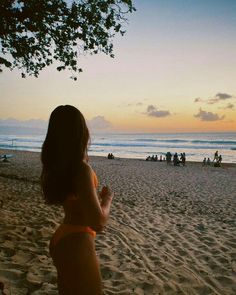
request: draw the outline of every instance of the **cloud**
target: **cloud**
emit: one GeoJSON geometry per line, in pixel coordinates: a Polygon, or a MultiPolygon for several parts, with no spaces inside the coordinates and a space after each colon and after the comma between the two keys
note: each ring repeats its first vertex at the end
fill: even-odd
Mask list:
{"type": "Polygon", "coordinates": [[[206,101],[208,105],[209,104],[214,104],[218,102],[224,100],[222,101],[233,98],[233,96],[229,94],[225,93],[220,93],[220,92],[216,94],[215,97],[210,99],[206,101]]]}
{"type": "Polygon", "coordinates": [[[154,105],[150,105],[147,107],[147,111],[148,113],[156,110],[156,107],[152,106],[154,105]]]}
{"type": "Polygon", "coordinates": [[[202,102],[203,100],[199,97],[197,98],[196,99],[195,97],[194,102],[202,102]]]}
{"type": "Polygon", "coordinates": [[[160,118],[161,117],[165,117],[170,115],[170,112],[165,110],[158,110],[155,106],[151,105],[150,104],[147,108],[147,110],[145,114],[149,115],[148,116],[160,118]]]}
{"type": "Polygon", "coordinates": [[[228,103],[226,107],[223,109],[234,109],[234,105],[232,103],[228,103]]]}
{"type": "Polygon", "coordinates": [[[229,94],[225,93],[220,93],[220,92],[216,94],[215,97],[219,100],[224,100],[232,98],[233,96],[229,94]]]}
{"type": "Polygon", "coordinates": [[[205,103],[210,104],[214,104],[218,102],[220,100],[216,98],[213,98],[205,101],[207,102],[205,103]]]}
{"type": "Polygon", "coordinates": [[[137,107],[142,106],[145,104],[142,102],[132,102],[126,103],[128,102],[124,102],[120,104],[117,106],[122,108],[127,107],[137,107]]]}
{"type": "Polygon", "coordinates": [[[224,115],[220,117],[218,114],[210,112],[205,111],[200,108],[198,114],[194,115],[194,117],[198,118],[202,121],[218,121],[224,119],[225,116],[224,115]]]}
{"type": "Polygon", "coordinates": [[[6,135],[4,134],[10,135],[8,134],[21,135],[34,134],[41,135],[45,135],[48,123],[47,121],[36,119],[24,120],[20,120],[12,118],[7,118],[9,119],[0,119],[0,133],[6,135]]]}
{"type": "Polygon", "coordinates": [[[141,106],[144,104],[141,102],[132,102],[127,104],[124,106],[130,107],[141,106]]]}
{"type": "Polygon", "coordinates": [[[112,127],[112,124],[102,116],[97,116],[88,121],[88,125],[93,129],[106,129],[112,127]]]}
{"type": "MultiPolygon", "coordinates": [[[[32,129],[33,128],[46,129],[48,125],[48,122],[43,120],[34,119],[26,120],[19,120],[12,118],[8,118],[10,119],[0,119],[0,127],[5,127],[24,128],[28,128],[32,129]]],[[[108,121],[102,116],[97,116],[92,119],[87,121],[88,125],[93,129],[106,129],[112,127],[112,124],[108,121]]]]}
{"type": "Polygon", "coordinates": [[[0,119],[0,126],[17,127],[35,128],[46,128],[48,123],[46,121],[38,119],[20,120],[12,118],[7,118],[9,119],[0,119]]]}
{"type": "Polygon", "coordinates": [[[213,98],[207,99],[203,99],[199,97],[194,99],[195,104],[196,103],[198,102],[202,102],[208,104],[214,104],[219,102],[222,101],[229,99],[234,98],[234,96],[229,94],[225,93],[218,92],[213,98]]]}

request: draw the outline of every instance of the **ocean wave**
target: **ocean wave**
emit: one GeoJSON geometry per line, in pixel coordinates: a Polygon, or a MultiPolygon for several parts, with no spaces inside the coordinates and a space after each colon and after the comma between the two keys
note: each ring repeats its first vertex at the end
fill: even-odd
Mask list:
{"type": "Polygon", "coordinates": [[[170,139],[172,140],[164,139],[135,139],[131,141],[142,142],[171,142],[176,143],[180,142],[181,143],[185,142],[189,142],[188,140],[176,139],[170,139]]]}
{"type": "Polygon", "coordinates": [[[7,144],[0,144],[0,149],[6,149],[21,150],[41,150],[41,146],[33,145],[29,146],[31,145],[19,145],[15,146],[17,145],[7,144]]]}
{"type": "Polygon", "coordinates": [[[236,141],[232,141],[216,140],[211,140],[213,141],[209,140],[210,141],[206,140],[193,140],[190,142],[195,143],[204,143],[208,144],[209,143],[213,144],[226,145],[235,145],[236,143],[236,141]]]}
{"type": "Polygon", "coordinates": [[[154,142],[161,141],[157,139],[143,138],[137,139],[139,138],[135,139],[134,139],[130,141],[139,142],[154,142]]]}
{"type": "Polygon", "coordinates": [[[136,138],[136,139],[130,141],[139,142],[147,142],[172,143],[181,143],[198,144],[211,144],[228,145],[234,145],[236,144],[236,140],[201,140],[183,139],[157,139],[143,138],[139,138],[141,139],[136,138]]]}
{"type": "MultiPolygon", "coordinates": [[[[149,138],[151,137],[146,138],[144,137],[131,139],[128,136],[126,140],[118,137],[114,141],[114,138],[107,138],[103,137],[101,143],[95,139],[94,145],[98,144],[101,145],[103,144],[105,146],[114,144],[113,142],[122,146],[147,146],[151,143],[156,144],[174,143],[172,144],[185,143],[190,145],[194,144],[211,145],[218,145],[222,146],[226,145],[236,145],[236,140],[220,140],[216,139],[214,140],[185,138],[187,139],[175,138],[171,139],[165,138],[149,138]]],[[[8,136],[0,136],[0,142],[7,143],[16,143],[14,144],[21,143],[28,143],[43,144],[43,136],[26,136],[22,137],[8,136]]]]}
{"type": "Polygon", "coordinates": [[[148,146],[151,147],[155,147],[156,145],[145,144],[141,143],[140,144],[138,143],[132,143],[128,142],[124,143],[120,142],[101,143],[95,142],[90,145],[92,146],[109,146],[113,147],[111,146],[117,147],[115,146],[120,147],[144,147],[148,146]]]}
{"type": "Polygon", "coordinates": [[[1,144],[0,142],[0,148],[3,149],[8,149],[12,148],[11,149],[15,147],[11,144],[3,144],[5,143],[1,144]]]}
{"type": "MultiPolygon", "coordinates": [[[[145,148],[146,152],[157,149],[162,149],[164,152],[169,150],[173,151],[182,149],[182,151],[187,150],[236,150],[236,147],[229,146],[209,145],[191,145],[187,143],[186,144],[182,143],[178,144],[173,142],[165,143],[161,142],[149,143],[144,143],[124,142],[120,142],[102,143],[96,142],[90,144],[90,150],[94,151],[97,150],[101,150],[105,151],[109,149],[113,149],[122,150],[126,151],[133,148],[133,152],[136,152],[136,150],[143,151],[145,148]]],[[[10,142],[0,142],[0,148],[5,149],[30,149],[30,148],[34,149],[41,150],[42,144],[43,143],[39,141],[35,142],[24,142],[26,141],[18,142],[13,143],[9,141],[10,142]]]]}
{"type": "Polygon", "coordinates": [[[5,138],[1,139],[0,140],[2,142],[11,142],[15,143],[19,142],[20,143],[41,143],[42,145],[43,141],[42,139],[27,138],[25,137],[23,138],[16,138],[8,139],[10,138],[3,139],[5,138]]]}
{"type": "MultiPolygon", "coordinates": [[[[209,150],[211,149],[216,150],[220,148],[222,149],[223,148],[216,145],[187,145],[181,144],[183,145],[177,145],[173,143],[173,145],[169,144],[165,144],[161,143],[160,144],[156,143],[157,144],[131,143],[132,142],[122,143],[117,142],[115,143],[100,143],[96,142],[91,144],[91,147],[96,148],[104,147],[117,148],[127,148],[131,147],[136,148],[145,148],[143,147],[150,148],[162,148],[166,150],[169,149],[173,149],[171,150],[178,149],[204,149],[209,150]]],[[[229,147],[225,146],[223,149],[230,149],[229,147]]]]}

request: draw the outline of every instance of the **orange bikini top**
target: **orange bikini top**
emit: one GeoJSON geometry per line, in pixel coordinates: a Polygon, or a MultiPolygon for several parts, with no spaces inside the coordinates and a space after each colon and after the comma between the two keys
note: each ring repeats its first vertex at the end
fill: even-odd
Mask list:
{"type": "Polygon", "coordinates": [[[96,173],[93,171],[93,176],[94,184],[95,188],[97,188],[99,183],[98,180],[96,173]]]}

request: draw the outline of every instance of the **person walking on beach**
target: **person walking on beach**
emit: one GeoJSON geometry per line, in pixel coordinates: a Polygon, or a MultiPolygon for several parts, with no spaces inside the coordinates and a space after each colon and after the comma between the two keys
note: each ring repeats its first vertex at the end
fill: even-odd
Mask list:
{"type": "Polygon", "coordinates": [[[167,164],[170,164],[171,162],[172,154],[169,152],[166,153],[166,158],[167,164]]]}
{"type": "Polygon", "coordinates": [[[184,151],[183,153],[181,153],[180,159],[182,163],[183,166],[185,166],[186,160],[186,156],[184,151]]]}
{"type": "Polygon", "coordinates": [[[222,160],[222,156],[220,155],[218,159],[218,161],[221,165],[222,160]]]}
{"type": "Polygon", "coordinates": [[[222,160],[222,156],[220,155],[217,160],[214,164],[214,167],[220,167],[221,165],[222,160]]]}
{"type": "Polygon", "coordinates": [[[204,157],[202,164],[204,167],[206,164],[206,157],[204,157]]]}
{"type": "Polygon", "coordinates": [[[176,152],[173,157],[173,160],[174,166],[179,166],[180,161],[179,160],[178,155],[176,152]]]}
{"type": "Polygon", "coordinates": [[[51,239],[49,249],[53,262],[57,269],[59,294],[68,295],[74,294],[89,295],[102,295],[102,287],[100,269],[95,250],[95,241],[96,232],[102,231],[108,220],[113,194],[108,187],[103,187],[99,194],[96,190],[98,183],[96,175],[89,164],[87,153],[89,137],[89,132],[84,118],[81,112],[73,106],[66,105],[64,106],[59,106],[51,113],[46,137],[42,147],[41,159],[42,163],[41,183],[42,187],[43,195],[47,203],[53,205],[61,205],[64,210],[64,219],[62,223],[55,231],[51,239]]]}
{"type": "Polygon", "coordinates": [[[216,163],[218,160],[218,151],[216,151],[214,155],[213,163],[216,159],[216,163]]]}

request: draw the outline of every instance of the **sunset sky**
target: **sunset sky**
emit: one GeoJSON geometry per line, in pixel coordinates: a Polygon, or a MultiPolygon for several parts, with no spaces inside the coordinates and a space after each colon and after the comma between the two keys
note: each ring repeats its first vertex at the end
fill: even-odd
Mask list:
{"type": "Polygon", "coordinates": [[[134,2],[138,11],[129,16],[129,23],[126,28],[128,33],[123,37],[117,36],[114,40],[114,47],[115,59],[102,55],[81,57],[81,65],[84,71],[78,78],[76,82],[69,78],[71,73],[65,72],[57,72],[54,65],[41,72],[39,78],[28,77],[23,80],[17,70],[10,72],[6,69],[0,76],[0,119],[14,118],[18,120],[40,119],[47,120],[52,110],[59,104],[72,104],[80,109],[91,125],[103,130],[129,132],[184,132],[219,131],[236,131],[236,0],[138,0],[134,2]]]}

